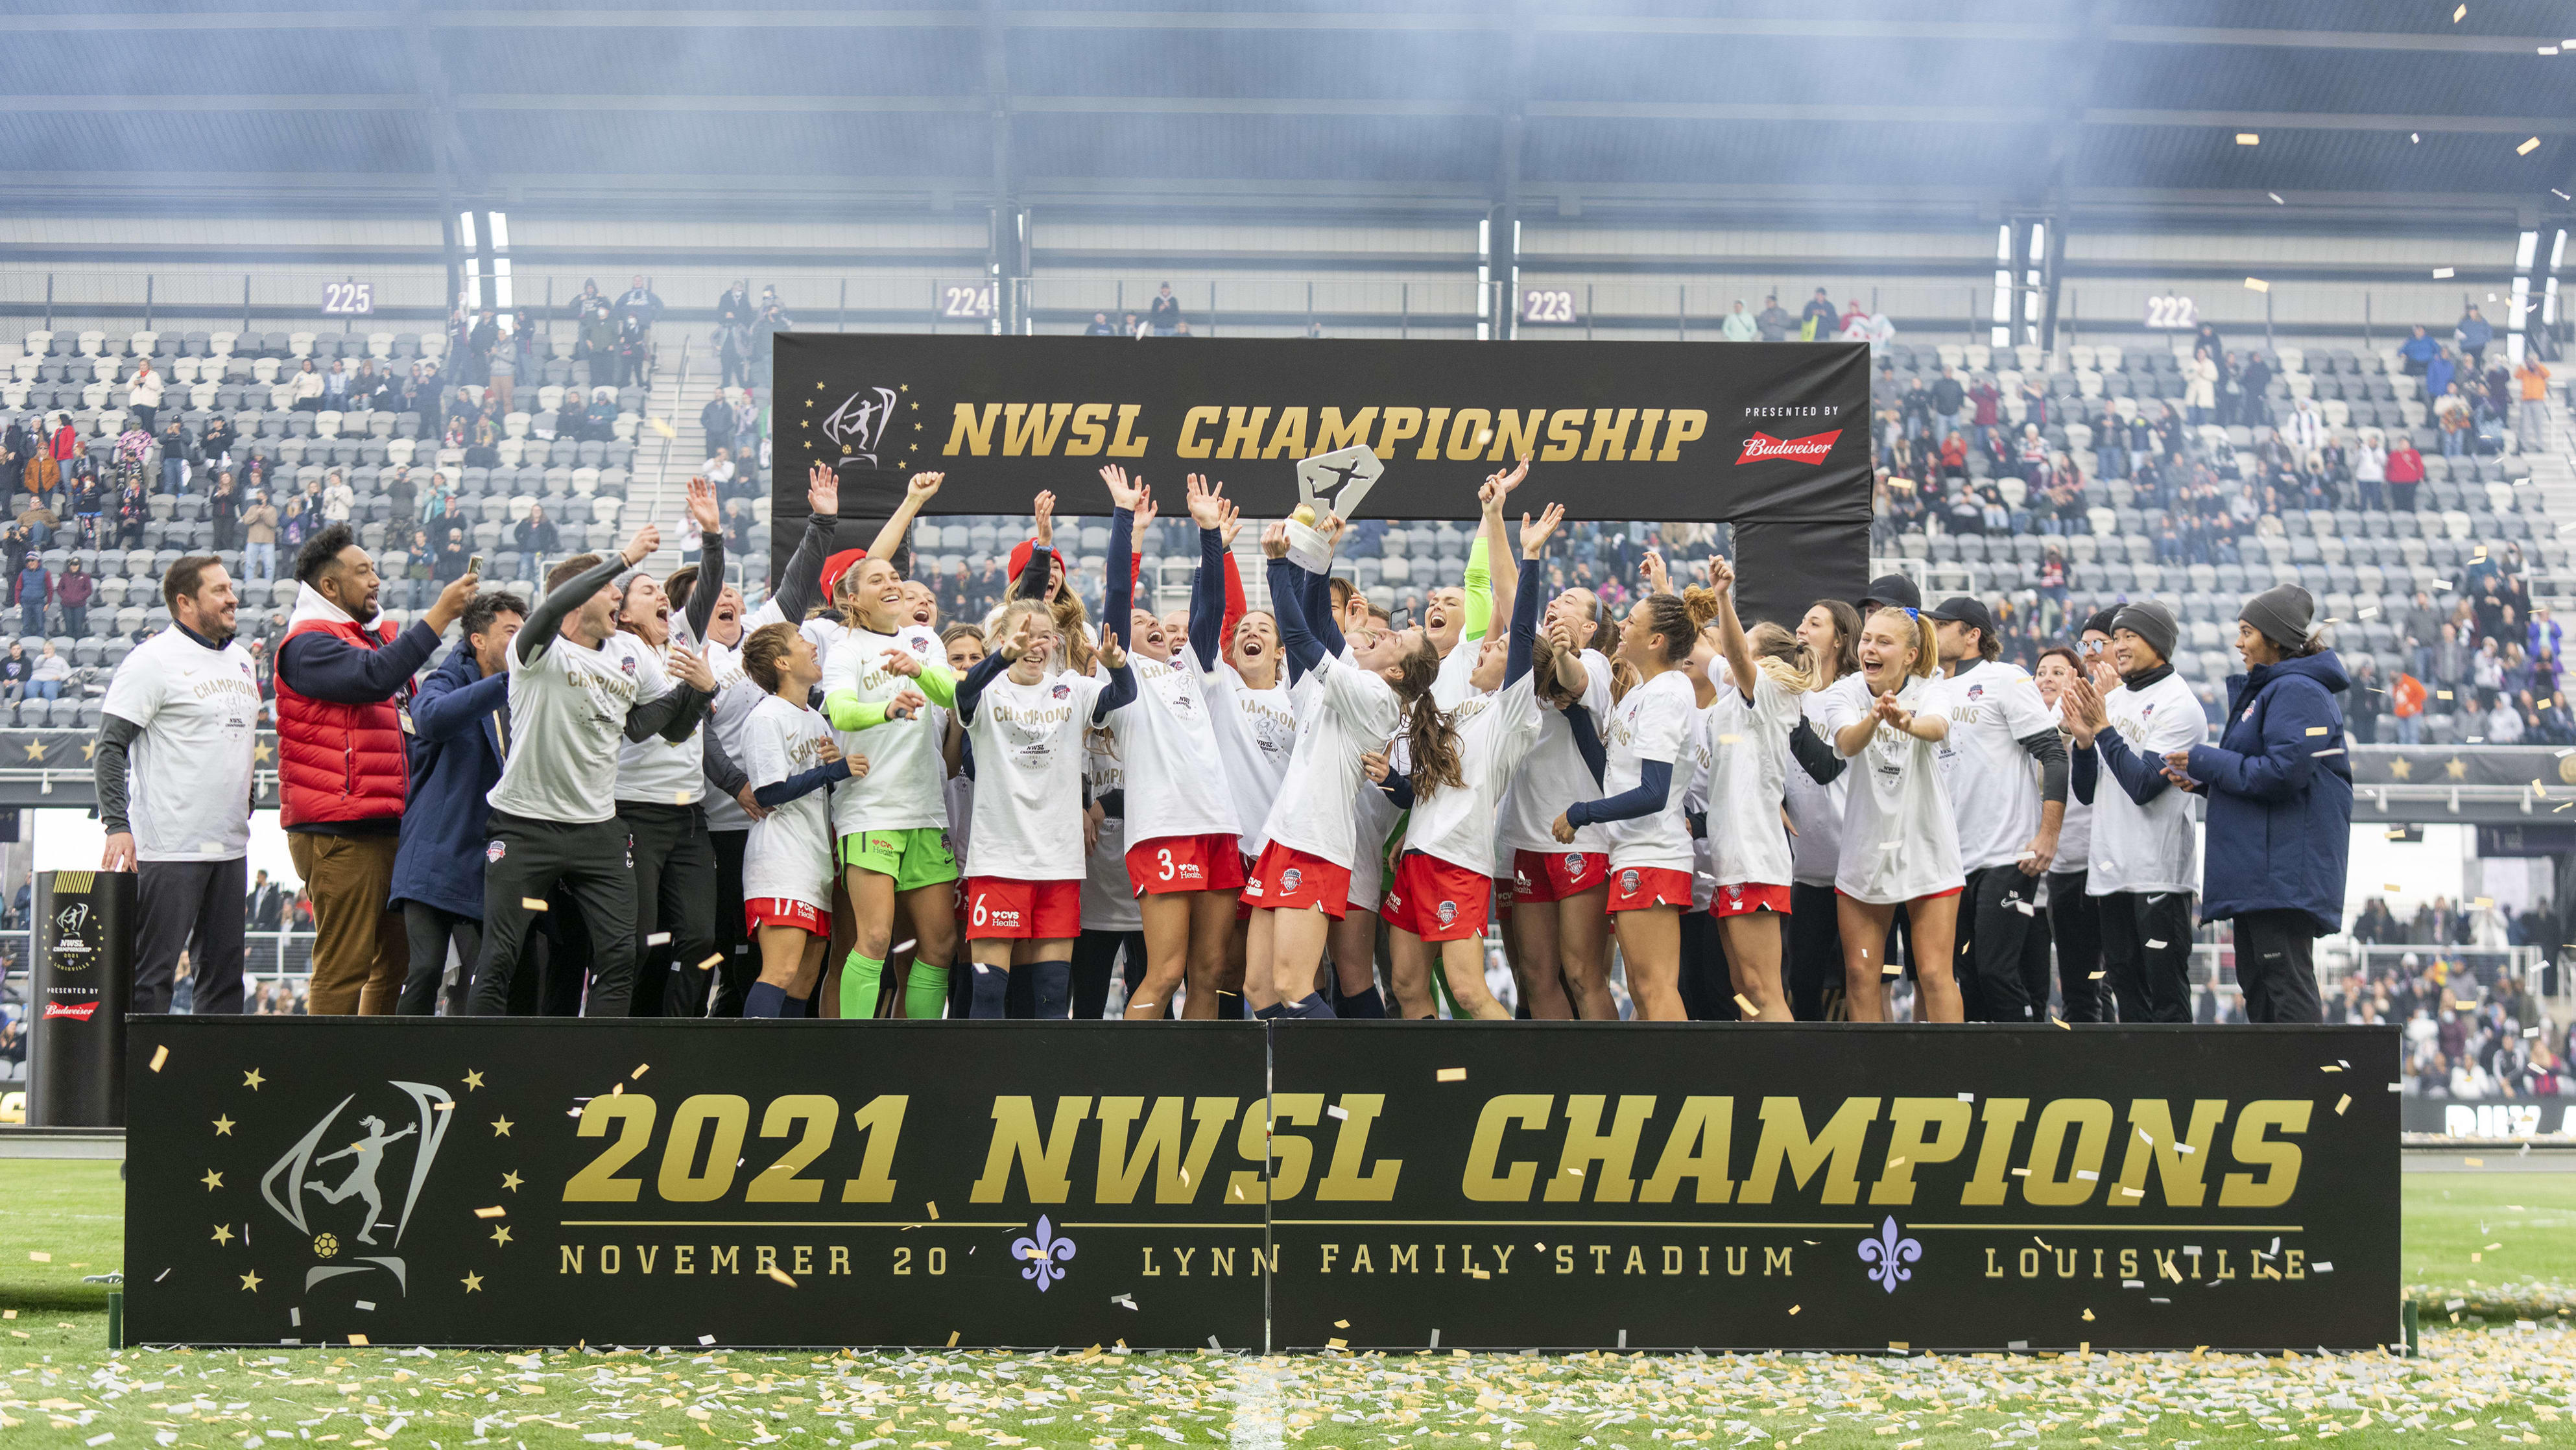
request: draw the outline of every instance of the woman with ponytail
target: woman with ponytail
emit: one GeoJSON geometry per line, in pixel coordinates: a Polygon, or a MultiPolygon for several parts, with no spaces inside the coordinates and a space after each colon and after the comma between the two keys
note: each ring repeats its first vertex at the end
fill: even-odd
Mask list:
{"type": "Polygon", "coordinates": [[[1801,699],[1801,717],[1790,730],[1789,747],[1796,766],[1785,773],[1785,806],[1795,835],[1785,983],[1794,1017],[1804,1022],[1842,1018],[1843,957],[1834,884],[1840,863],[1842,824],[1848,797],[1847,764],[1826,740],[1827,720],[1840,697],[1851,695],[1853,710],[1863,708],[1856,647],[1861,625],[1860,611],[1842,600],[1819,600],[1806,611],[1795,633],[1810,672],[1811,687],[1801,699]]]}
{"type": "Polygon", "coordinates": [[[1791,915],[1794,868],[1789,838],[1780,825],[1786,787],[1789,733],[1802,717],[1803,699],[1812,686],[1808,649],[1786,630],[1767,621],[1746,632],[1733,606],[1733,567],[1720,557],[1708,566],[1719,650],[1725,666],[1709,717],[1710,772],[1707,815],[1717,891],[1711,909],[1722,935],[1735,993],[1761,1021],[1792,1020],[1782,982],[1782,922],[1791,915]]]}
{"type": "Polygon", "coordinates": [[[1582,828],[1598,822],[1610,826],[1610,888],[1607,904],[1627,972],[1638,1018],[1674,1021],[1687,1019],[1679,990],[1680,916],[1692,902],[1694,851],[1684,811],[1687,780],[1675,783],[1676,763],[1691,755],[1690,731],[1697,718],[1695,691],[1680,667],[1692,653],[1700,633],[1681,597],[1666,593],[1649,595],[1632,605],[1619,634],[1619,660],[1635,671],[1639,682],[1613,705],[1604,736],[1603,799],[1569,805],[1551,824],[1555,841],[1571,846],[1582,828]]]}
{"type": "MultiPolygon", "coordinates": [[[[1308,606],[1316,578],[1289,560],[1286,525],[1273,523],[1262,538],[1282,648],[1293,667],[1303,673],[1297,735],[1289,768],[1265,825],[1269,840],[1243,890],[1253,912],[1247,938],[1246,993],[1262,1017],[1328,1018],[1337,1015],[1316,991],[1316,976],[1332,926],[1349,912],[1352,874],[1361,851],[1376,851],[1379,843],[1361,838],[1351,805],[1365,778],[1363,756],[1382,750],[1399,728],[1432,746],[1415,764],[1411,783],[1417,792],[1457,783],[1454,747],[1444,751],[1426,721],[1439,718],[1429,694],[1441,663],[1436,650],[1420,632],[1367,631],[1349,641],[1347,659],[1338,654],[1343,636],[1323,609],[1311,623],[1308,606]]],[[[1340,520],[1326,524],[1327,535],[1338,542],[1340,520]]]]}
{"type": "MultiPolygon", "coordinates": [[[[1409,1005],[1421,999],[1433,955],[1455,1001],[1478,1019],[1503,1020],[1513,1015],[1484,986],[1483,932],[1491,910],[1496,810],[1518,764],[1538,739],[1542,720],[1531,664],[1537,621],[1538,558],[1563,517],[1562,506],[1551,505],[1535,523],[1524,515],[1518,573],[1496,571],[1491,584],[1494,615],[1511,619],[1508,643],[1487,630],[1465,682],[1468,693],[1446,719],[1415,705],[1419,729],[1408,732],[1417,776],[1453,775],[1443,788],[1398,794],[1412,809],[1403,853],[1385,895],[1383,914],[1390,928],[1397,992],[1409,1005]],[[1422,771],[1421,763],[1436,756],[1447,770],[1422,771]]],[[[1490,481],[1481,494],[1489,537],[1502,540],[1501,505],[1507,490],[1490,481]]]]}
{"type": "Polygon", "coordinates": [[[1846,691],[1829,721],[1836,753],[1854,765],[1844,822],[1842,859],[1837,876],[1841,936],[1845,946],[1845,990],[1851,1021],[1886,1021],[1883,979],[1895,970],[1881,958],[1895,907],[1905,906],[1918,996],[1917,1021],[1962,1021],[1962,1003],[1951,964],[1960,893],[1964,885],[1952,809],[1936,748],[1949,734],[1933,623],[1913,609],[1887,606],[1867,617],[1856,649],[1869,706],[1854,712],[1846,691]]]}

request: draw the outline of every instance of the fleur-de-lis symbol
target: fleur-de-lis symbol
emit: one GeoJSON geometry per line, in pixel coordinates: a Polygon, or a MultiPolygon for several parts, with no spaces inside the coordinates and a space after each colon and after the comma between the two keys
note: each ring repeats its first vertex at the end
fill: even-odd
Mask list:
{"type": "Polygon", "coordinates": [[[1899,1282],[1913,1277],[1911,1270],[1903,1266],[1921,1259],[1922,1247],[1918,1240],[1901,1237],[1891,1215],[1885,1220],[1877,1238],[1863,1241],[1858,1245],[1859,1256],[1870,1265],[1869,1275],[1891,1295],[1899,1282]]]}
{"type": "Polygon", "coordinates": [[[1015,1239],[1011,1247],[1013,1258],[1023,1262],[1022,1277],[1034,1280],[1039,1291],[1043,1292],[1066,1272],[1060,1263],[1075,1257],[1076,1245],[1072,1239],[1055,1235],[1051,1221],[1043,1214],[1037,1223],[1035,1238],[1025,1236],[1015,1239]]]}

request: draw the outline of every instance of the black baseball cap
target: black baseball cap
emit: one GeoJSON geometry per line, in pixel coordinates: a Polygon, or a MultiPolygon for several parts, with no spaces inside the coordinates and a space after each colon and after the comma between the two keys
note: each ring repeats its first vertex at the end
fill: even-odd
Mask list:
{"type": "Polygon", "coordinates": [[[1895,606],[1919,610],[1922,602],[1920,590],[1911,579],[1902,574],[1891,574],[1872,579],[1860,602],[1863,611],[1878,606],[1895,606]]]}
{"type": "Polygon", "coordinates": [[[1942,602],[1937,608],[1923,612],[1924,617],[1943,622],[1957,622],[1977,628],[1988,638],[1995,638],[1996,630],[1990,612],[1982,602],[1972,596],[1954,596],[1942,602]]]}

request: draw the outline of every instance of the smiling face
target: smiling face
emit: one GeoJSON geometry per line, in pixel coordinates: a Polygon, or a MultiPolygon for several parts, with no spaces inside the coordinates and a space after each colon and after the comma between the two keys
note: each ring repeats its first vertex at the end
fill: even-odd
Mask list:
{"type": "Polygon", "coordinates": [[[1490,632],[1476,647],[1477,652],[1470,678],[1471,688],[1479,692],[1490,692],[1501,688],[1508,665],[1508,641],[1490,632]]]}
{"type": "Polygon", "coordinates": [[[854,608],[862,627],[876,633],[891,634],[902,626],[908,614],[903,581],[890,564],[883,560],[865,559],[852,566],[841,578],[842,597],[854,608]]]}
{"type": "Polygon", "coordinates": [[[1279,657],[1279,641],[1274,618],[1264,609],[1247,612],[1238,622],[1229,652],[1230,659],[1239,668],[1276,669],[1279,657]]]}
{"type": "Polygon", "coordinates": [[[1424,625],[1435,645],[1444,656],[1455,646],[1463,632],[1466,614],[1466,597],[1463,589],[1454,585],[1431,589],[1424,613],[1424,625]]]}
{"type": "Polygon", "coordinates": [[[1832,612],[1820,605],[1810,608],[1802,618],[1795,632],[1799,641],[1807,646],[1818,660],[1830,660],[1837,657],[1840,643],[1839,630],[1832,612]]]}
{"type": "Polygon", "coordinates": [[[961,676],[985,658],[986,650],[982,640],[973,634],[960,634],[946,643],[946,658],[951,671],[961,676]]]}
{"type": "Polygon", "coordinates": [[[1422,644],[1423,634],[1419,629],[1397,630],[1382,628],[1365,628],[1357,634],[1347,636],[1354,662],[1362,669],[1391,676],[1401,671],[1405,657],[1422,644]]]}
{"type": "Polygon", "coordinates": [[[1136,655],[1168,664],[1173,654],[1172,638],[1159,618],[1147,610],[1133,609],[1130,622],[1131,638],[1130,647],[1136,655]]]}
{"type": "Polygon", "coordinates": [[[709,635],[712,640],[738,648],[744,633],[745,602],[736,586],[727,585],[720,595],[709,622],[709,635]]]}
{"type": "Polygon", "coordinates": [[[659,583],[648,575],[639,573],[627,586],[618,614],[618,626],[636,634],[648,645],[658,648],[668,641],[670,608],[668,597],[659,583]]]}
{"type": "Polygon", "coordinates": [[[2037,689],[2045,703],[2055,707],[2063,693],[2078,677],[2075,667],[2062,655],[2053,654],[2042,658],[2034,674],[2037,689]]]}
{"type": "Polygon", "coordinates": [[[1620,656],[1632,666],[1643,670],[1651,663],[1658,668],[1667,667],[1659,641],[1660,633],[1653,625],[1650,612],[1645,602],[1641,600],[1631,606],[1619,629],[1618,648],[1620,656]]]}
{"type": "Polygon", "coordinates": [[[927,584],[916,580],[906,580],[901,587],[909,621],[925,628],[936,629],[938,624],[938,608],[935,595],[927,584]]]}
{"type": "Polygon", "coordinates": [[[1588,647],[1598,614],[1598,604],[1596,595],[1589,588],[1575,587],[1562,591],[1547,605],[1545,623],[1554,627],[1560,620],[1570,622],[1575,626],[1577,647],[1588,647]]]}
{"type": "Polygon", "coordinates": [[[2135,674],[2161,665],[2164,661],[2142,636],[2130,629],[2115,629],[2111,635],[2110,656],[2122,675],[2135,674]]]}
{"type": "Polygon", "coordinates": [[[1884,694],[1901,690],[1918,657],[1919,642],[1902,613],[1879,612],[1872,615],[1864,623],[1858,645],[1858,653],[1865,680],[1874,694],[1884,694]]]}

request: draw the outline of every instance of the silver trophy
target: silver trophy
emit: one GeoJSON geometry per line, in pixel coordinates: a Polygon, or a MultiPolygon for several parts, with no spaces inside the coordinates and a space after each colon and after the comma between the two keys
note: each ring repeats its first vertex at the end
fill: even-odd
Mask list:
{"type": "Polygon", "coordinates": [[[1347,520],[1353,517],[1362,501],[1384,473],[1385,465],[1365,444],[1353,446],[1299,460],[1297,467],[1300,505],[1286,522],[1291,557],[1315,573],[1327,569],[1332,548],[1312,525],[1326,513],[1347,520]]]}

